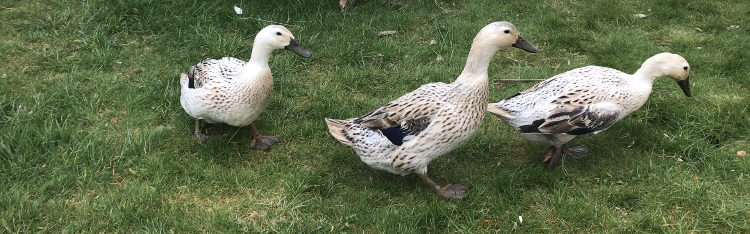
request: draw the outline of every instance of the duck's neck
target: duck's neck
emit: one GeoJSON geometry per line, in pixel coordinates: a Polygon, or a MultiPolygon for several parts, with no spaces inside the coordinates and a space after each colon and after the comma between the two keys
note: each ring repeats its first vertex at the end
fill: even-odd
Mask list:
{"type": "Polygon", "coordinates": [[[270,47],[262,45],[258,45],[258,43],[255,43],[252,49],[251,58],[250,57],[249,63],[251,63],[263,65],[263,64],[267,65],[269,59],[274,49],[270,47]]]}
{"type": "Polygon", "coordinates": [[[497,48],[490,46],[484,46],[476,39],[473,44],[469,54],[467,58],[465,66],[461,74],[455,82],[462,83],[466,83],[470,82],[473,83],[482,81],[487,82],[488,73],[488,69],[489,63],[492,58],[499,48],[497,48]]]}
{"type": "Polygon", "coordinates": [[[644,82],[652,83],[658,77],[665,75],[663,69],[658,62],[649,61],[647,60],[633,75],[634,78],[644,82]]]}

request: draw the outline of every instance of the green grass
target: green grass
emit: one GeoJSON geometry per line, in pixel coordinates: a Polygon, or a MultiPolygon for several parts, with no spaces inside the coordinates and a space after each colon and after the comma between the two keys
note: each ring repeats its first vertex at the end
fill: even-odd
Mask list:
{"type": "MultiPolygon", "coordinates": [[[[339,12],[336,0],[226,1],[32,1],[8,0],[0,2],[0,211],[0,232],[232,232],[236,231],[407,232],[477,231],[566,232],[750,232],[750,156],[738,157],[735,152],[750,149],[750,33],[748,1],[630,1],[626,3],[599,3],[584,1],[448,1],[362,0],[346,13],[339,12]],[[657,79],[653,95],[643,108],[601,134],[579,137],[571,145],[590,144],[593,153],[581,160],[566,158],[561,167],[549,172],[537,161],[544,147],[526,142],[501,120],[489,116],[472,141],[430,164],[430,173],[439,183],[463,183],[470,187],[468,200],[451,201],[438,198],[416,178],[398,176],[368,168],[352,151],[329,136],[322,118],[345,118],[360,115],[428,82],[451,82],[461,70],[473,37],[484,24],[501,20],[511,21],[541,53],[528,54],[516,49],[501,50],[491,63],[490,78],[545,78],[578,67],[595,64],[634,72],[646,58],[665,50],[683,55],[692,65],[693,98],[686,98],[671,79],[657,79]],[[192,136],[193,120],[180,108],[178,74],[203,59],[227,56],[249,59],[254,34],[270,22],[284,23],[314,56],[307,60],[288,52],[277,52],[271,62],[275,85],[270,104],[256,123],[262,133],[281,136],[284,141],[267,152],[248,150],[249,130],[218,126],[227,135],[202,144],[192,136]],[[376,37],[377,31],[398,30],[396,36],[376,37]],[[235,4],[246,11],[241,17],[232,12],[235,4]],[[638,13],[649,15],[641,20],[629,16],[638,13]],[[736,23],[740,29],[726,29],[736,23]]],[[[491,89],[491,101],[497,101],[533,84],[508,82],[502,90],[491,89]]]]}

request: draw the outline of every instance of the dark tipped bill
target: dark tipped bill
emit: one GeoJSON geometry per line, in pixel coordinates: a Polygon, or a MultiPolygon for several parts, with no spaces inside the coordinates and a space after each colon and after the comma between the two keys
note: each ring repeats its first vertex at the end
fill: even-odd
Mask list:
{"type": "Polygon", "coordinates": [[[290,44],[284,47],[284,48],[293,52],[303,57],[307,58],[311,57],[311,53],[299,44],[295,39],[291,39],[290,42],[290,44]]]}
{"type": "Polygon", "coordinates": [[[687,97],[692,97],[689,84],[689,76],[684,80],[677,81],[678,84],[684,93],[687,97]]]}
{"type": "Polygon", "coordinates": [[[516,42],[512,44],[512,47],[518,48],[531,53],[537,53],[538,51],[538,49],[534,46],[525,40],[523,37],[519,36],[518,37],[516,42]]]}

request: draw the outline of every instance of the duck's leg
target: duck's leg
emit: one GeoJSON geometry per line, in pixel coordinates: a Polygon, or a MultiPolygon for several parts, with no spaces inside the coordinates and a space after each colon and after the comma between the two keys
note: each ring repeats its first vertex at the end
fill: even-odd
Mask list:
{"type": "Polygon", "coordinates": [[[195,126],[194,135],[199,139],[202,141],[206,141],[212,137],[216,135],[217,135],[215,131],[210,131],[212,130],[208,129],[201,130],[201,121],[200,119],[196,119],[195,122],[195,126]]]}
{"type": "Polygon", "coordinates": [[[553,157],[555,150],[555,149],[554,145],[550,145],[547,149],[546,153],[543,155],[542,159],[542,163],[546,163],[545,164],[553,157]]]}
{"type": "Polygon", "coordinates": [[[559,165],[561,158],[563,150],[563,145],[555,145],[551,146],[553,150],[552,154],[549,156],[545,156],[545,158],[542,162],[548,166],[546,167],[550,170],[554,169],[555,167],[559,165]]]}
{"type": "Polygon", "coordinates": [[[259,134],[257,130],[253,124],[250,124],[252,138],[250,142],[250,147],[254,149],[263,150],[269,150],[271,145],[280,141],[279,137],[273,136],[263,136],[259,134]]]}
{"type": "Polygon", "coordinates": [[[200,128],[200,119],[196,119],[195,122],[195,127],[194,134],[199,140],[204,141],[208,140],[209,136],[207,134],[203,134],[200,128]]]}
{"type": "Polygon", "coordinates": [[[424,175],[420,174],[419,177],[432,189],[438,194],[445,198],[454,199],[463,199],[467,197],[466,193],[467,187],[463,185],[459,184],[448,184],[442,187],[434,182],[425,174],[424,175]]]}

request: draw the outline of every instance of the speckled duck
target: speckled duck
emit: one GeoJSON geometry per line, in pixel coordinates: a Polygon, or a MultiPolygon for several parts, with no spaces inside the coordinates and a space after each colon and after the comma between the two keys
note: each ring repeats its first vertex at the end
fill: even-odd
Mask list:
{"type": "Polygon", "coordinates": [[[441,196],[448,198],[466,198],[466,187],[459,184],[438,185],[427,176],[427,166],[430,161],[451,151],[467,141],[473,134],[484,118],[488,100],[488,65],[494,54],[501,48],[515,47],[534,53],[538,50],[522,38],[514,26],[507,22],[494,22],[484,27],[475,37],[463,71],[453,83],[429,83],[361,117],[344,120],[326,119],[329,131],[338,141],[353,148],[363,162],[374,168],[401,175],[416,174],[432,189],[441,196]]]}
{"type": "MultiPolygon", "coordinates": [[[[676,54],[660,53],[646,60],[637,72],[631,75],[611,68],[596,66],[588,66],[571,70],[543,81],[525,90],[499,102],[489,104],[488,111],[503,119],[518,131],[522,137],[530,141],[540,142],[550,145],[542,160],[550,170],[560,162],[564,145],[579,135],[604,131],[615,123],[641,107],[647,100],[651,93],[654,79],[663,76],[669,76],[675,80],[686,96],[690,97],[689,76],[690,66],[684,58],[676,54]]],[[[588,152],[588,148],[583,146],[575,150],[579,156],[588,152]]]]}
{"type": "Polygon", "coordinates": [[[273,88],[273,81],[268,61],[273,51],[277,49],[286,49],[294,52],[303,57],[310,57],[311,53],[297,43],[291,32],[283,26],[277,25],[271,25],[262,29],[255,37],[250,60],[246,62],[232,57],[226,57],[217,60],[208,59],[190,68],[188,74],[181,74],[180,82],[181,90],[180,102],[184,110],[195,119],[195,136],[201,139],[206,139],[206,135],[200,131],[200,120],[210,123],[224,123],[238,127],[250,126],[252,137],[250,147],[255,149],[268,150],[272,144],[278,142],[280,138],[273,136],[263,136],[259,134],[253,123],[265,108],[270,98],[273,88]]]}

